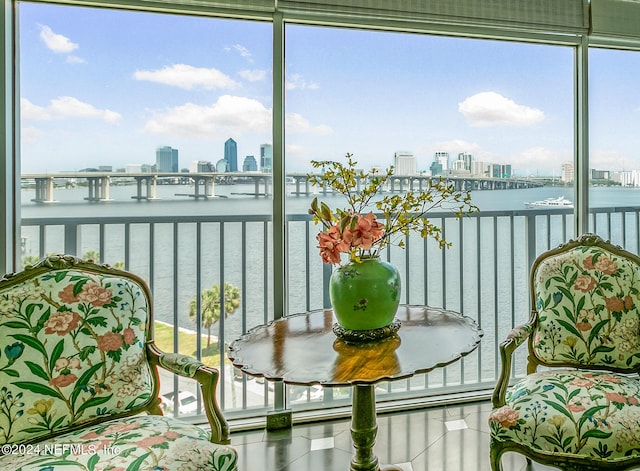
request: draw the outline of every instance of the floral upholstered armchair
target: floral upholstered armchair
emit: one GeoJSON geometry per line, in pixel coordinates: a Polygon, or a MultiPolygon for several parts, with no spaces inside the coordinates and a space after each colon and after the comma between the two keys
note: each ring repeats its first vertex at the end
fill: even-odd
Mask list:
{"type": "Polygon", "coordinates": [[[145,282],[135,275],[68,256],[51,256],[17,274],[5,275],[0,281],[0,458],[0,469],[77,470],[200,470],[231,471],[237,469],[237,453],[228,443],[228,427],[216,403],[217,370],[205,366],[191,357],[163,353],[156,348],[150,335],[153,320],[150,292],[145,282]],[[160,407],[158,366],[200,382],[204,406],[212,431],[163,415],[160,407]]]}
{"type": "Polygon", "coordinates": [[[604,469],[626,469],[640,467],[640,379],[640,258],[593,235],[588,234],[537,257],[531,269],[531,289],[532,309],[530,322],[515,328],[501,345],[502,372],[493,395],[493,410],[489,419],[491,435],[491,464],[494,471],[501,470],[500,457],[505,451],[516,451],[536,461],[567,470],[604,469]],[[508,387],[513,352],[528,340],[528,375],[508,387]],[[536,373],[538,365],[548,367],[536,373]]]}

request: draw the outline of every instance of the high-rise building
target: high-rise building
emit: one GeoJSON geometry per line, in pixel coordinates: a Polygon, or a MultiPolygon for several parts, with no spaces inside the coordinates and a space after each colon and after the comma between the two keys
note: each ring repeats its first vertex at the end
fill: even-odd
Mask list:
{"type": "Polygon", "coordinates": [[[449,153],[447,152],[436,152],[435,155],[435,161],[441,164],[442,168],[442,171],[445,171],[449,169],[449,153]]]}
{"type": "Polygon", "coordinates": [[[273,173],[273,148],[271,144],[260,144],[260,170],[265,173],[273,173]]]}
{"type": "Polygon", "coordinates": [[[156,166],[158,172],[178,172],[179,168],[178,161],[178,150],[173,148],[169,146],[164,146],[156,148],[156,166]]]}
{"type": "Polygon", "coordinates": [[[224,173],[229,171],[228,168],[228,161],[225,159],[219,159],[217,163],[215,165],[215,172],[220,173],[224,173]]]}
{"type": "Polygon", "coordinates": [[[416,168],[416,161],[415,157],[411,152],[401,151],[397,151],[394,155],[394,175],[414,175],[417,173],[416,168]]]}
{"type": "Polygon", "coordinates": [[[245,172],[255,172],[258,170],[257,165],[256,159],[253,155],[249,155],[247,156],[246,156],[243,163],[243,167],[242,171],[245,172]]]}
{"type": "Polygon", "coordinates": [[[236,141],[230,138],[225,142],[224,149],[224,158],[227,162],[227,167],[229,172],[238,172],[237,157],[237,145],[236,141]]]}
{"type": "Polygon", "coordinates": [[[465,170],[471,171],[473,158],[472,154],[465,152],[463,152],[458,154],[458,161],[460,161],[464,162],[463,167],[464,171],[465,170]]]}
{"type": "Polygon", "coordinates": [[[202,160],[197,160],[199,161],[193,161],[189,168],[189,172],[192,173],[201,173],[212,172],[213,170],[211,162],[202,160]]]}
{"type": "Polygon", "coordinates": [[[443,171],[442,165],[439,161],[435,160],[431,163],[430,170],[432,176],[442,175],[443,171]]]}
{"type": "Polygon", "coordinates": [[[573,162],[568,161],[570,162],[564,162],[562,165],[562,173],[561,180],[566,183],[569,183],[574,181],[574,166],[573,162]]]}

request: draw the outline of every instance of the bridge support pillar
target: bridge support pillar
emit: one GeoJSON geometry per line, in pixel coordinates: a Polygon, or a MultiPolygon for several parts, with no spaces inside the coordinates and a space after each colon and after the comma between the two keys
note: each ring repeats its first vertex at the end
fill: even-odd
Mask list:
{"type": "Polygon", "coordinates": [[[54,184],[53,177],[46,177],[42,178],[35,178],[35,198],[32,199],[32,201],[40,203],[47,203],[54,202],[53,198],[53,194],[54,184]]]}

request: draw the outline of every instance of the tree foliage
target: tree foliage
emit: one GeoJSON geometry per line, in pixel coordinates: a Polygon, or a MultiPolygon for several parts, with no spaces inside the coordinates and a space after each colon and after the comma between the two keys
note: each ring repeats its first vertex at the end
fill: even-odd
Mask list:
{"type": "MultiPolygon", "coordinates": [[[[230,283],[225,282],[224,286],[223,301],[221,298],[220,284],[216,284],[201,293],[200,312],[202,326],[206,329],[208,334],[207,343],[207,348],[210,348],[211,338],[211,329],[214,324],[220,320],[222,310],[220,306],[224,306],[224,314],[225,318],[234,313],[240,305],[240,289],[230,283]]],[[[189,304],[189,317],[192,322],[197,322],[198,309],[196,296],[194,296],[189,304]]]]}

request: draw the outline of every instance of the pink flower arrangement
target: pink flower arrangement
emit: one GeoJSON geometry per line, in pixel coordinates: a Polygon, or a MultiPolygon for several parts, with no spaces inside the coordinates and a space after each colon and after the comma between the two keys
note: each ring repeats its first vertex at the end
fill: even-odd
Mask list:
{"type": "Polygon", "coordinates": [[[422,238],[429,236],[435,239],[442,248],[451,245],[442,237],[441,229],[430,222],[426,215],[428,211],[438,208],[452,210],[457,218],[463,215],[477,211],[477,207],[471,204],[470,193],[458,191],[444,180],[438,178],[429,180],[428,188],[419,192],[410,191],[401,195],[380,195],[388,179],[393,176],[393,167],[382,174],[375,172],[367,173],[356,170],[357,163],[352,158],[352,154],[346,154],[347,163],[328,161],[311,161],[314,168],[322,170],[320,175],[306,175],[313,186],[328,187],[347,198],[347,208],[332,211],[327,204],[314,197],[309,212],[313,217],[314,222],[322,224],[324,229],[317,235],[318,246],[323,263],[340,264],[342,260],[341,254],[349,254],[349,261],[359,262],[362,257],[372,257],[379,256],[381,250],[390,244],[405,247],[401,235],[407,236],[412,231],[418,232],[422,238]],[[381,221],[371,208],[374,207],[381,216],[381,221]]]}

